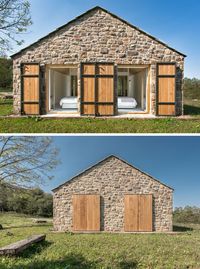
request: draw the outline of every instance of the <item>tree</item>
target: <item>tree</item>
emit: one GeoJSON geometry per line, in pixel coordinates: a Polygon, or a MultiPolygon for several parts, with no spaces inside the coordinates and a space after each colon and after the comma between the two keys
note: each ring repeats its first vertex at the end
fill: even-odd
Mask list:
{"type": "Polygon", "coordinates": [[[10,136],[8,137],[0,137],[0,183],[4,183],[11,184],[15,186],[25,187],[25,188],[40,184],[44,184],[46,180],[52,179],[51,171],[56,167],[59,162],[57,158],[58,152],[57,148],[53,144],[52,137],[25,136],[21,137],[15,136],[10,136]]]}
{"type": "Polygon", "coordinates": [[[0,90],[3,89],[5,91],[10,90],[12,87],[12,61],[13,60],[1,57],[0,58],[0,90]]]}
{"type": "Polygon", "coordinates": [[[32,23],[30,13],[30,6],[29,1],[25,0],[0,0],[0,55],[5,55],[6,51],[8,51],[12,49],[11,43],[16,43],[14,44],[21,45],[23,42],[19,35],[27,31],[28,25],[29,27],[32,23]]]}

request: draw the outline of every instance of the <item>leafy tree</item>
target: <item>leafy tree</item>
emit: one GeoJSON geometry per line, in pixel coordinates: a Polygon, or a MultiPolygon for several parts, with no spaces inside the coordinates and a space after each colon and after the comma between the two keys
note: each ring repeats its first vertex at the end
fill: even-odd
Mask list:
{"type": "Polygon", "coordinates": [[[32,23],[30,13],[30,6],[29,1],[25,0],[0,0],[0,55],[5,55],[6,51],[8,51],[12,49],[11,43],[16,43],[14,44],[21,45],[23,42],[19,35],[27,31],[28,25],[29,27],[32,23]]]}
{"type": "Polygon", "coordinates": [[[1,184],[0,187],[0,210],[5,212],[12,211],[19,213],[27,214],[37,216],[50,217],[52,216],[53,208],[53,198],[51,194],[43,192],[42,190],[38,188],[34,189],[25,189],[6,184],[1,184]],[[2,199],[2,194],[4,194],[2,199]]]}
{"type": "Polygon", "coordinates": [[[0,89],[2,89],[2,88],[6,91],[12,88],[12,60],[10,59],[4,58],[6,57],[1,57],[0,60],[0,89]]]}
{"type": "Polygon", "coordinates": [[[193,206],[194,207],[188,206],[187,206],[183,208],[182,207],[176,208],[175,209],[173,214],[174,222],[179,223],[187,223],[200,224],[200,208],[193,206]]]}
{"type": "Polygon", "coordinates": [[[186,98],[193,99],[200,99],[200,79],[195,78],[189,79],[191,78],[185,78],[184,81],[184,95],[186,98]]]}
{"type": "Polygon", "coordinates": [[[15,136],[11,136],[7,137],[3,136],[4,137],[0,137],[0,183],[8,183],[17,186],[25,187],[25,188],[40,184],[44,184],[46,180],[52,179],[51,171],[56,167],[59,162],[57,158],[58,152],[57,148],[53,145],[51,137],[24,136],[22,137],[15,136]]]}

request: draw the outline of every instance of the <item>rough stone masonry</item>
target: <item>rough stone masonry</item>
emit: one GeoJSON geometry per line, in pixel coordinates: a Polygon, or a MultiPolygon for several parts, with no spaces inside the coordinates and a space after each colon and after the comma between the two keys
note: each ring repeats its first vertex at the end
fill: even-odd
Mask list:
{"type": "MultiPolygon", "coordinates": [[[[20,113],[21,106],[20,63],[25,62],[38,62],[42,65],[46,66],[52,64],[75,64],[80,68],[80,62],[114,62],[117,66],[118,64],[135,65],[149,65],[150,71],[150,114],[156,114],[156,62],[177,62],[177,75],[176,96],[177,100],[176,111],[176,115],[181,115],[183,111],[182,96],[182,85],[184,62],[184,56],[164,45],[153,38],[113,16],[100,8],[92,10],[84,15],[79,17],[67,25],[35,43],[13,57],[13,78],[14,100],[14,109],[15,113],[20,113]]],[[[44,86],[42,93],[42,102],[44,105],[47,100],[46,95],[47,90],[44,86]]],[[[78,96],[80,99],[80,77],[78,77],[78,96]]],[[[42,84],[45,85],[45,80],[46,76],[44,76],[42,84]]],[[[43,113],[46,113],[45,108],[43,104],[43,113]]]]}
{"type": "Polygon", "coordinates": [[[150,176],[142,172],[116,157],[114,156],[110,156],[101,162],[57,188],[53,190],[54,194],[53,203],[53,210],[54,214],[53,221],[55,231],[73,231],[72,220],[72,198],[73,194],[93,194],[100,195],[101,199],[101,224],[100,222],[101,231],[114,232],[124,232],[124,194],[153,194],[153,231],[160,232],[172,231],[173,194],[173,189],[161,183],[150,176]]]}

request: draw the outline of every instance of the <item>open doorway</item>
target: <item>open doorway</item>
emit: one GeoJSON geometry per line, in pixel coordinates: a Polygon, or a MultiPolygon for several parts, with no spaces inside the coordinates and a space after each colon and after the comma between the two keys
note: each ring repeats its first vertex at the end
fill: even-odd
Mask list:
{"type": "Polygon", "coordinates": [[[147,88],[148,82],[147,84],[148,76],[148,67],[124,67],[120,66],[119,68],[118,66],[118,75],[117,90],[118,96],[117,100],[118,110],[119,113],[140,112],[145,112],[147,108],[147,88]]]}
{"type": "Polygon", "coordinates": [[[75,67],[68,67],[65,66],[61,67],[51,67],[49,70],[49,110],[63,111],[76,112],[78,111],[77,84],[77,68],[75,67]]]}

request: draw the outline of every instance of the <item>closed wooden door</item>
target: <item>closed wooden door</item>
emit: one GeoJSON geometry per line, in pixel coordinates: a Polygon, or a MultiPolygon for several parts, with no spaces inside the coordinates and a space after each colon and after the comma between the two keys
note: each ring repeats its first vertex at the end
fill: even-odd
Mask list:
{"type": "Polygon", "coordinates": [[[127,232],[149,232],[153,230],[152,223],[152,195],[126,195],[124,201],[124,230],[127,232]]]}
{"type": "Polygon", "coordinates": [[[114,115],[114,65],[110,63],[82,63],[81,66],[81,114],[86,115],[103,116],[114,115]]]}
{"type": "Polygon", "coordinates": [[[31,64],[22,64],[21,69],[21,113],[27,115],[39,115],[40,113],[40,69],[39,64],[33,63],[29,63],[31,64]]]}
{"type": "Polygon", "coordinates": [[[157,66],[157,115],[164,116],[172,115],[172,116],[176,115],[176,64],[174,63],[158,63],[157,66]]]}
{"type": "Polygon", "coordinates": [[[76,231],[83,231],[81,232],[88,231],[100,231],[100,196],[98,195],[74,195],[73,198],[73,230],[76,231]]]}

